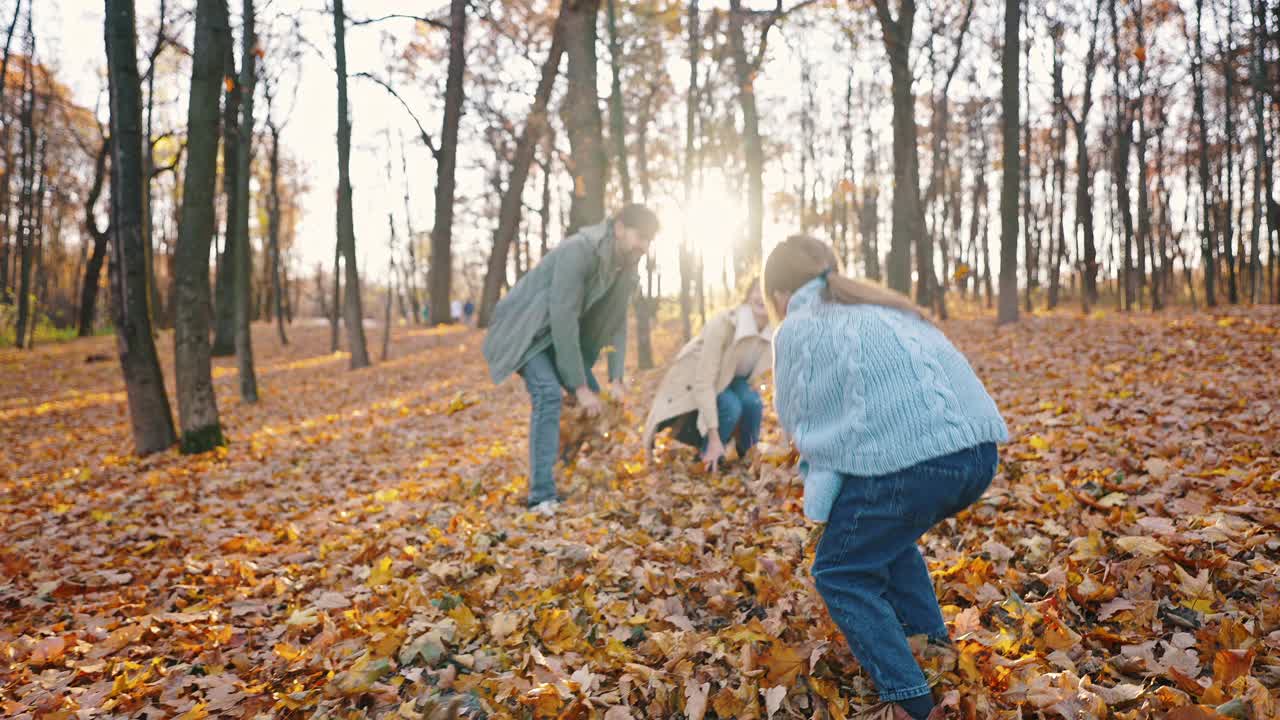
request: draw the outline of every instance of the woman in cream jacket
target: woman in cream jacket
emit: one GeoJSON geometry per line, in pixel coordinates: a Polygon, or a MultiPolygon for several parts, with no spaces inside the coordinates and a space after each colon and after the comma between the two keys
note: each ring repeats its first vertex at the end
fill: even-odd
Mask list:
{"type": "Polygon", "coordinates": [[[682,349],[660,385],[646,423],[645,448],[651,452],[656,433],[672,427],[674,439],[697,448],[708,469],[715,470],[725,455],[728,442],[734,438],[739,458],[743,457],[758,442],[764,406],[755,387],[759,378],[771,365],[771,328],[758,280],[751,285],[743,304],[712,317],[700,334],[682,349]]]}

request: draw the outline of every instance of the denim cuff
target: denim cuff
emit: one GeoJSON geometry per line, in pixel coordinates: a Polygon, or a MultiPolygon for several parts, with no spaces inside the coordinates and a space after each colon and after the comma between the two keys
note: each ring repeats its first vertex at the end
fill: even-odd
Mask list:
{"type": "Polygon", "coordinates": [[[901,690],[891,691],[881,691],[880,698],[882,702],[895,702],[906,699],[916,697],[927,695],[931,693],[931,687],[927,684],[923,684],[901,690]]]}

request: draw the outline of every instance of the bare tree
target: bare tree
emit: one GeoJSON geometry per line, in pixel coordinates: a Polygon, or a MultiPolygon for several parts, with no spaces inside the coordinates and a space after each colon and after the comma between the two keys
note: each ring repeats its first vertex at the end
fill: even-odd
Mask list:
{"type": "Polygon", "coordinates": [[[102,129],[103,138],[95,162],[94,178],[84,206],[84,229],[93,242],[92,250],[86,263],[82,283],[78,316],[78,337],[87,337],[93,334],[99,286],[102,266],[106,257],[108,241],[111,229],[102,230],[98,225],[96,208],[105,184],[107,169],[106,164],[110,149],[110,141],[102,129]]]}
{"type": "Polygon", "coordinates": [[[596,27],[600,0],[567,0],[571,8],[565,20],[565,36],[568,86],[562,113],[569,137],[574,185],[568,230],[570,234],[584,226],[600,223],[605,219],[604,196],[608,173],[608,160],[603,140],[603,124],[597,93],[596,27]]]}
{"type": "Polygon", "coordinates": [[[1216,307],[1215,279],[1217,272],[1214,246],[1215,242],[1211,226],[1213,211],[1212,207],[1208,158],[1208,132],[1205,107],[1204,55],[1202,37],[1203,0],[1196,0],[1194,51],[1191,61],[1194,105],[1194,114],[1197,121],[1199,146],[1198,158],[1202,213],[1201,222],[1201,239],[1202,263],[1204,270],[1205,298],[1206,306],[1216,307]]]}
{"type": "Polygon", "coordinates": [[[465,44],[467,0],[452,0],[450,13],[449,58],[446,83],[444,116],[437,165],[435,220],[431,236],[431,253],[429,271],[430,307],[445,310],[432,313],[431,324],[450,322],[451,281],[453,268],[451,242],[454,211],[455,182],[458,133],[464,99],[465,44]]]}
{"type": "Polygon", "coordinates": [[[219,98],[222,88],[225,28],[229,21],[225,0],[199,0],[196,9],[196,26],[188,110],[188,155],[183,184],[184,189],[175,267],[176,305],[174,345],[180,427],[182,432],[181,446],[183,453],[200,453],[224,444],[212,378],[209,337],[209,262],[210,246],[216,223],[214,204],[220,127],[219,98]]]}
{"type": "Polygon", "coordinates": [[[253,0],[243,0],[242,52],[239,83],[243,90],[239,134],[240,140],[236,160],[238,166],[237,209],[235,228],[233,287],[236,327],[235,340],[241,400],[252,404],[259,398],[253,357],[250,315],[252,269],[249,227],[250,203],[249,190],[255,119],[256,57],[258,50],[255,10],[253,0]]]}
{"type": "Polygon", "coordinates": [[[1019,230],[1018,199],[1020,164],[1018,155],[1019,99],[1020,0],[1005,0],[1004,27],[1004,41],[1002,55],[1002,76],[1003,178],[1001,194],[1001,216],[1002,220],[1000,286],[997,322],[1001,324],[1017,321],[1019,316],[1017,290],[1017,243],[1019,230]]]}
{"type": "MultiPolygon", "coordinates": [[[[887,283],[892,288],[908,294],[911,289],[911,257],[913,240],[925,233],[924,213],[920,195],[919,166],[913,83],[910,54],[916,5],[915,0],[899,0],[898,18],[894,18],[886,0],[873,0],[889,62],[892,86],[893,110],[894,193],[892,207],[892,231],[887,268],[887,283]]],[[[1016,73],[1017,57],[1012,62],[1016,73]]],[[[1006,59],[1006,70],[1010,61],[1006,59]]]]}
{"type": "Polygon", "coordinates": [[[142,234],[143,212],[141,89],[136,57],[136,22],[133,0],[106,0],[105,27],[110,105],[112,148],[112,251],[110,267],[114,323],[121,366],[125,382],[135,446],[138,454],[148,454],[170,447],[175,441],[174,426],[152,333],[152,325],[148,310],[148,280],[142,234]]]}
{"type": "MultiPolygon", "coordinates": [[[[363,310],[355,248],[355,240],[350,173],[351,119],[349,108],[345,34],[347,22],[344,7],[344,0],[334,0],[334,9],[337,91],[337,133],[339,176],[337,219],[338,251],[345,265],[346,292],[344,310],[350,355],[350,368],[356,369],[370,366],[363,325],[363,310]]],[[[337,305],[336,298],[337,272],[335,270],[335,314],[337,305]]]]}
{"type": "Polygon", "coordinates": [[[235,352],[234,262],[236,237],[235,224],[239,213],[238,208],[239,167],[237,160],[239,153],[239,121],[242,92],[236,65],[232,32],[228,21],[223,32],[225,93],[223,102],[222,143],[223,192],[225,203],[225,214],[223,222],[223,246],[218,258],[215,277],[214,336],[211,352],[214,357],[232,356],[235,352]]]}
{"type": "MultiPolygon", "coordinates": [[[[487,327],[506,277],[507,255],[520,227],[523,210],[523,192],[538,144],[549,129],[547,109],[565,47],[565,34],[572,3],[564,2],[553,28],[550,48],[541,68],[540,79],[534,95],[534,102],[516,144],[510,175],[500,201],[499,220],[483,284],[478,320],[479,327],[487,327]]],[[[550,168],[543,166],[544,178],[549,174],[550,168]]]]}
{"type": "Polygon", "coordinates": [[[1091,13],[1089,43],[1084,62],[1084,86],[1081,92],[1081,109],[1078,118],[1067,104],[1063,103],[1063,109],[1072,125],[1075,139],[1077,160],[1077,181],[1075,211],[1075,222],[1081,232],[1083,248],[1079,260],[1082,279],[1082,304],[1086,309],[1098,299],[1096,279],[1098,269],[1093,212],[1092,181],[1088,140],[1088,118],[1093,105],[1093,85],[1096,69],[1098,27],[1101,3],[1099,1],[1091,13]]]}

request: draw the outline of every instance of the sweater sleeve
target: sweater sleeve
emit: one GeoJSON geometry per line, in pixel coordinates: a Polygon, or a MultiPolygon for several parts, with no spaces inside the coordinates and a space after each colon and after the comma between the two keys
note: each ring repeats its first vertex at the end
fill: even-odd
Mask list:
{"type": "Polygon", "coordinates": [[[817,522],[828,522],[831,511],[842,487],[843,479],[839,473],[824,469],[812,467],[808,461],[802,460],[799,466],[804,485],[803,512],[808,519],[817,522]]]}

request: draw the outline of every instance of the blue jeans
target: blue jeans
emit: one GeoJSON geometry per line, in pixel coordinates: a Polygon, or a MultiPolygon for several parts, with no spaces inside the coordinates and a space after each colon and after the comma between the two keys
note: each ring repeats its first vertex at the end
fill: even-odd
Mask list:
{"type": "MultiPolygon", "coordinates": [[[[529,438],[530,462],[528,504],[531,506],[540,502],[556,498],[556,490],[553,472],[559,449],[562,394],[566,390],[557,371],[553,351],[549,350],[532,357],[519,372],[530,395],[532,408],[529,438]]],[[[594,392],[599,392],[599,386],[589,367],[586,372],[587,386],[594,392]]]]}
{"type": "Polygon", "coordinates": [[[817,588],[858,661],[874,680],[883,701],[894,702],[929,694],[930,688],[908,645],[907,636],[924,634],[937,641],[950,642],[926,564],[916,544],[923,532],[978,500],[994,477],[999,458],[995,443],[986,443],[882,476],[870,477],[845,476],[827,526],[816,550],[813,574],[817,588]]]}
{"type": "MultiPolygon", "coordinates": [[[[735,378],[725,390],[717,395],[717,412],[718,434],[723,444],[727,446],[731,438],[735,438],[739,458],[758,443],[763,415],[763,403],[759,395],[751,386],[748,377],[735,378]]],[[[675,437],[678,441],[702,450],[706,448],[707,440],[697,429],[697,413],[693,412],[660,424],[657,429],[674,426],[678,427],[675,437]]]]}

